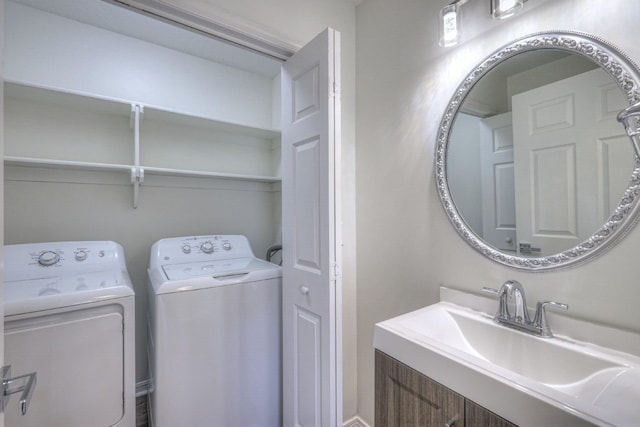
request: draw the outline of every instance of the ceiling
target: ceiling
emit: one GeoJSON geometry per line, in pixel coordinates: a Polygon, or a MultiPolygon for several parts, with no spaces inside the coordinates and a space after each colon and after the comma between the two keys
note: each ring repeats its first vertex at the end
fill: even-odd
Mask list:
{"type": "Polygon", "coordinates": [[[151,17],[124,7],[101,0],[8,0],[14,2],[107,30],[122,34],[213,61],[271,78],[275,77],[280,71],[281,61],[189,29],[151,17]]]}

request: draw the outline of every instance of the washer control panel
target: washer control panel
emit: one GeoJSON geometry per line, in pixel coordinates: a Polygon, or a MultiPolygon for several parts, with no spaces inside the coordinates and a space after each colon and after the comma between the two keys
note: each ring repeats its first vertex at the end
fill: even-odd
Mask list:
{"type": "Polygon", "coordinates": [[[153,245],[151,253],[150,266],[151,268],[162,265],[204,261],[219,260],[253,257],[254,256],[247,238],[242,235],[205,235],[201,236],[192,236],[186,237],[168,238],[160,240],[153,245]]]}
{"type": "Polygon", "coordinates": [[[45,277],[75,275],[86,272],[107,271],[107,270],[126,271],[123,249],[119,244],[109,241],[84,241],[80,242],[55,242],[11,245],[5,245],[5,281],[24,280],[31,280],[45,277]]]}

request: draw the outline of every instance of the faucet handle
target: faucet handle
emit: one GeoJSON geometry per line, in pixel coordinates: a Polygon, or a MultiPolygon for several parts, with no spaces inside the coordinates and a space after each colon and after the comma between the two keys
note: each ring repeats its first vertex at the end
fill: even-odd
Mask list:
{"type": "Polygon", "coordinates": [[[546,315],[546,307],[549,306],[557,307],[566,310],[570,307],[566,304],[552,301],[539,301],[536,306],[536,310],[533,322],[533,326],[534,326],[540,329],[542,337],[547,337],[549,338],[553,336],[549,327],[546,315]]]}
{"type": "Polygon", "coordinates": [[[482,290],[484,292],[494,294],[497,296],[499,296],[499,290],[492,288],[487,287],[483,287],[482,290]]]}

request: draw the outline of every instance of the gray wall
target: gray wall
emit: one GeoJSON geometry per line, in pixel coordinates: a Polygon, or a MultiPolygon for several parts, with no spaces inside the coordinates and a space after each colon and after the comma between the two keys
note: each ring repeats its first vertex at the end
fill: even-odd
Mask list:
{"type": "Polygon", "coordinates": [[[640,10],[625,1],[574,0],[528,1],[523,13],[505,21],[493,21],[487,13],[487,2],[469,2],[463,6],[465,32],[460,46],[447,49],[438,47],[437,11],[449,1],[426,2],[419,0],[366,0],[357,8],[357,55],[358,77],[357,143],[358,329],[358,376],[359,410],[365,421],[373,423],[373,327],[376,322],[438,301],[438,287],[444,285],[475,292],[483,286],[498,286],[507,279],[517,279],[523,283],[531,300],[548,299],[570,303],[571,315],[636,331],[640,331],[640,290],[637,267],[637,250],[640,246],[640,230],[637,226],[623,241],[598,258],[582,266],[551,273],[523,273],[486,260],[465,243],[451,226],[439,202],[434,181],[433,156],[438,126],[447,102],[468,71],[485,57],[509,41],[538,31],[560,29],[583,31],[608,40],[623,50],[636,62],[640,62],[640,45],[628,33],[640,20],[640,10]]]}

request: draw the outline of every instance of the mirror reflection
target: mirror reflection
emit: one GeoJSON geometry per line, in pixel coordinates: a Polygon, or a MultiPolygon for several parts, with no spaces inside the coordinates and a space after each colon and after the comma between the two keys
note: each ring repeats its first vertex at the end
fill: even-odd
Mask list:
{"type": "Polygon", "coordinates": [[[560,253],[585,241],[602,226],[618,205],[634,169],[634,153],[624,129],[616,120],[616,115],[629,104],[625,96],[611,76],[594,62],[583,56],[562,50],[545,49],[523,52],[506,60],[492,69],[474,85],[461,105],[452,125],[446,155],[447,168],[446,175],[452,200],[467,226],[488,245],[504,253],[528,257],[540,257],[560,253]]]}

